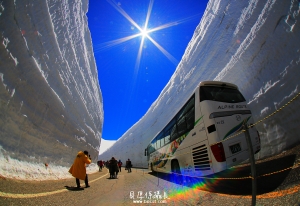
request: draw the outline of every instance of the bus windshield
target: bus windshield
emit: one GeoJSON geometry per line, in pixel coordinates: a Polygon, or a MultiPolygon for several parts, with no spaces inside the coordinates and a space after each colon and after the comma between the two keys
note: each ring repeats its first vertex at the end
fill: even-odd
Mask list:
{"type": "Polygon", "coordinates": [[[246,101],[242,94],[237,89],[225,87],[211,86],[202,86],[200,89],[200,102],[205,100],[209,100],[221,102],[233,103],[244,102],[246,101]]]}

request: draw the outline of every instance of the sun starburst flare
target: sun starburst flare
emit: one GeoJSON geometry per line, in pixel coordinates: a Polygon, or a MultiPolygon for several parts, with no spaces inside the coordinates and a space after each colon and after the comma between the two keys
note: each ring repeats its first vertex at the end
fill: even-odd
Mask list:
{"type": "Polygon", "coordinates": [[[137,37],[141,37],[141,40],[137,56],[135,67],[135,74],[138,71],[141,59],[143,46],[146,39],[150,40],[174,65],[178,65],[178,60],[174,57],[165,49],[153,39],[150,35],[153,32],[168,28],[183,23],[199,15],[197,15],[190,17],[177,21],[172,22],[153,28],[149,29],[148,26],[154,2],[154,0],[150,0],[149,4],[145,21],[144,28],[140,27],[122,8],[120,8],[122,7],[112,0],[107,0],[108,4],[109,3],[123,16],[135,27],[139,30],[139,33],[125,37],[110,41],[106,42],[95,48],[95,52],[97,52],[120,44],[124,42],[128,41],[137,37]]]}

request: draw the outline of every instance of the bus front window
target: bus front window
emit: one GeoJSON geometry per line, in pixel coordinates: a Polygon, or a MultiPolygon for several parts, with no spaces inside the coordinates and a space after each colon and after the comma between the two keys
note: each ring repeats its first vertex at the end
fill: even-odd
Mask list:
{"type": "Polygon", "coordinates": [[[233,103],[244,102],[246,101],[242,94],[237,89],[225,87],[209,86],[202,86],[200,89],[200,102],[205,101],[203,100],[208,100],[222,102],[233,103]]]}

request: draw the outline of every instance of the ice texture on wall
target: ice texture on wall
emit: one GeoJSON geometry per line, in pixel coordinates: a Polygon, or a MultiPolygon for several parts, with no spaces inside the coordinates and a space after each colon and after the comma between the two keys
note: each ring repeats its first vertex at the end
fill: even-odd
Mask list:
{"type": "Polygon", "coordinates": [[[0,136],[1,154],[20,161],[37,162],[66,166],[72,164],[75,156],[79,150],[88,150],[95,160],[97,157],[102,133],[103,117],[103,106],[97,71],[93,52],[90,32],[88,28],[86,15],[88,7],[88,0],[33,0],[29,1],[17,0],[0,1],[0,136]]]}
{"type": "MultiPolygon", "coordinates": [[[[251,0],[247,1],[231,0],[210,0],[203,16],[175,72],[159,96],[142,118],[125,133],[114,145],[100,156],[104,159],[114,156],[123,160],[130,158],[135,166],[148,167],[144,154],[144,150],[152,139],[169,121],[190,96],[200,81],[209,80],[216,80],[230,82],[238,85],[248,102],[248,106],[252,111],[255,121],[259,121],[284,105],[299,93],[300,65],[300,5],[298,0],[251,0]]],[[[276,154],[300,142],[300,138],[297,131],[300,125],[299,118],[300,114],[299,110],[300,102],[298,98],[276,114],[256,126],[261,134],[262,149],[257,158],[262,158],[276,154]]]]}

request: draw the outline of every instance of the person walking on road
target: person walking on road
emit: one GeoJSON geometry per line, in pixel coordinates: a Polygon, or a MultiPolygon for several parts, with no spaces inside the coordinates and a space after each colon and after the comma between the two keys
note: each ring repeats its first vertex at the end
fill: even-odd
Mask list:
{"type": "Polygon", "coordinates": [[[118,178],[117,177],[119,169],[118,168],[118,163],[117,161],[113,156],[109,162],[109,165],[110,179],[118,178]]]}
{"type": "Polygon", "coordinates": [[[121,172],[122,161],[120,159],[118,162],[119,172],[121,172]]]}
{"type": "Polygon", "coordinates": [[[99,172],[102,171],[103,166],[104,162],[105,161],[99,160],[97,163],[99,167],[99,172]]]}
{"type": "Polygon", "coordinates": [[[98,159],[97,164],[99,168],[99,172],[103,170],[101,168],[100,165],[101,160],[99,160],[98,159]]]}
{"type": "Polygon", "coordinates": [[[87,151],[81,152],[83,151],[79,151],[75,159],[73,164],[69,170],[69,174],[70,172],[74,178],[75,177],[76,178],[76,182],[77,188],[80,188],[80,179],[83,180],[85,180],[85,184],[86,188],[90,187],[89,183],[88,185],[88,177],[86,171],[86,165],[91,163],[91,159],[87,151]]]}
{"type": "Polygon", "coordinates": [[[132,163],[131,162],[129,158],[126,162],[126,166],[128,173],[131,172],[132,163]]]}

